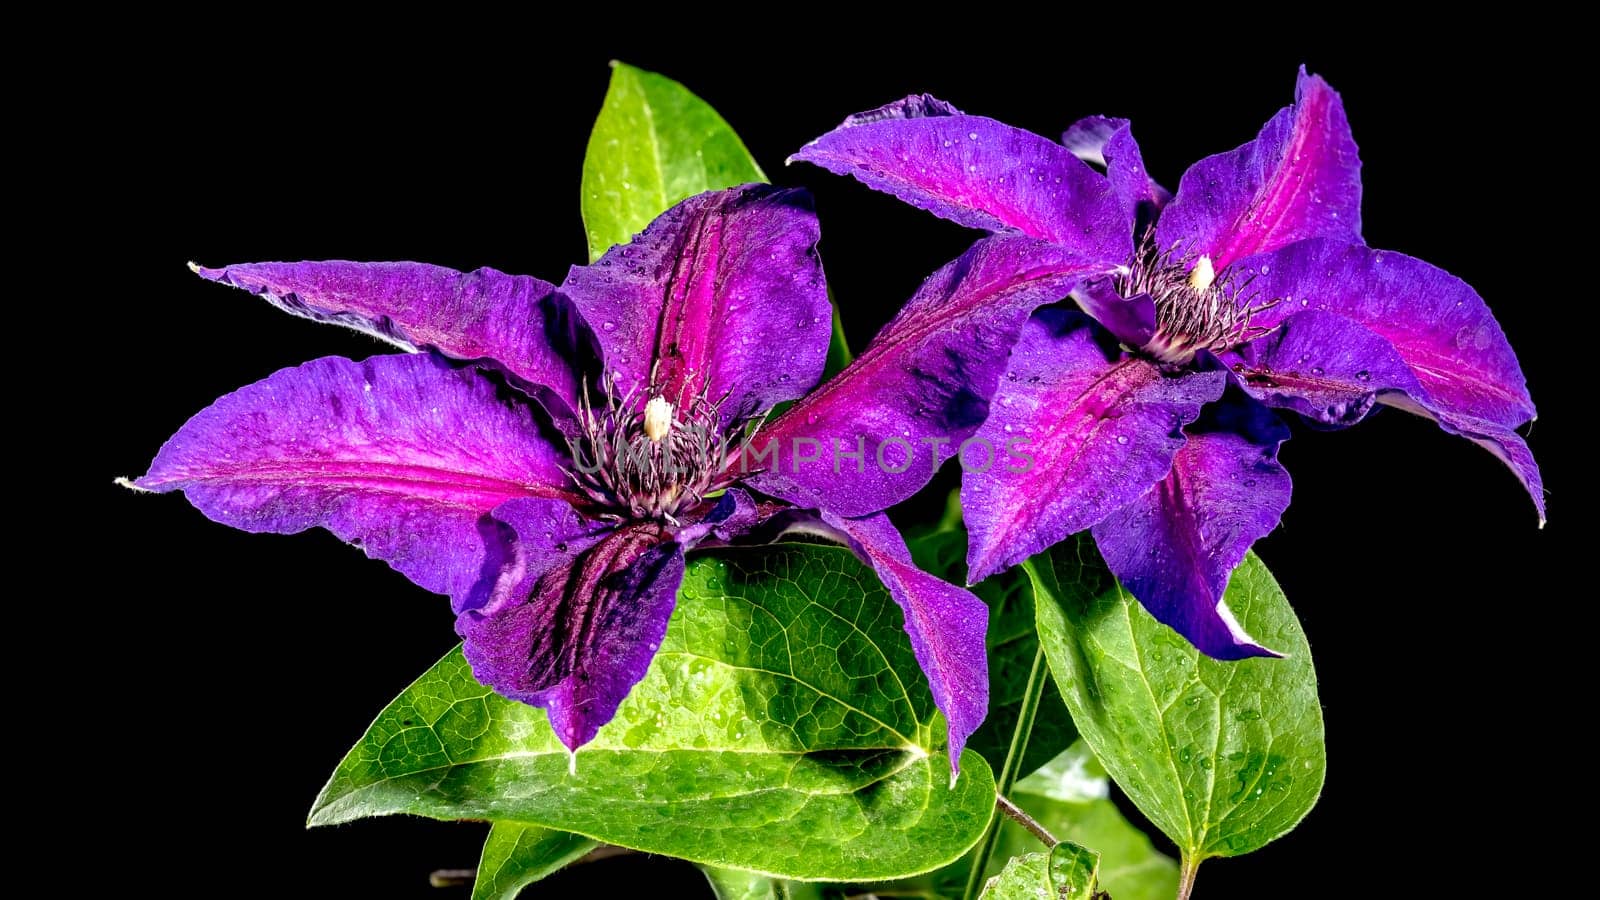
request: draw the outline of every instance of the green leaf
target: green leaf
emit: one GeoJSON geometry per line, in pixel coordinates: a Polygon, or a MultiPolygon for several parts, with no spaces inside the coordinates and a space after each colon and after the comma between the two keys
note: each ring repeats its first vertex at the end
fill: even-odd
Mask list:
{"type": "Polygon", "coordinates": [[[1049,851],[1029,853],[1011,858],[1000,873],[988,881],[981,895],[989,900],[1092,900],[1097,889],[1096,875],[1100,857],[1092,850],[1064,841],[1049,851]]]}
{"type": "Polygon", "coordinates": [[[599,116],[590,137],[582,173],[582,213],[592,262],[613,245],[625,242],[670,206],[694,194],[767,179],[736,133],[714,109],[672,79],[620,63],[614,63],[610,84],[599,116]]]}
{"type": "Polygon", "coordinates": [[[702,872],[706,875],[717,900],[822,900],[826,895],[824,885],[808,882],[789,882],[758,874],[701,865],[702,872]]]}
{"type": "Polygon", "coordinates": [[[472,900],[514,900],[524,887],[551,874],[583,856],[598,846],[593,840],[577,835],[536,826],[509,822],[494,822],[483,848],[472,893],[472,900]]]}
{"type": "MultiPolygon", "coordinates": [[[[1172,900],[1179,881],[1178,863],[1157,850],[1146,835],[1126,820],[1109,798],[1110,782],[1086,744],[1080,740],[1038,771],[1017,783],[1009,797],[1056,838],[1093,849],[1100,856],[1099,886],[1117,900],[1172,900]]],[[[900,896],[906,892],[932,898],[960,898],[970,875],[971,855],[947,868],[882,890],[883,896],[900,896]]],[[[1007,859],[1040,850],[1040,840],[1008,817],[1000,817],[999,835],[984,875],[991,878],[1000,872],[1007,859]]]]}
{"type": "Polygon", "coordinates": [[[458,650],[446,657],[389,706],[340,765],[310,813],[313,826],[391,813],[517,821],[582,834],[599,841],[713,865],[806,880],[887,879],[932,870],[957,858],[980,838],[994,806],[993,776],[978,754],[966,753],[953,787],[948,757],[933,743],[945,730],[903,631],[903,616],[871,571],[842,547],[794,544],[706,553],[691,560],[668,631],[651,669],[595,740],[571,758],[549,728],[543,711],[501,698],[475,682],[458,650]]]}
{"type": "Polygon", "coordinates": [[[1287,656],[1222,663],[1202,655],[1172,630],[1154,620],[1106,571],[1090,541],[1080,536],[1025,564],[1035,586],[1039,634],[1062,694],[1085,740],[1124,792],[1179,848],[1191,868],[1207,857],[1247,854],[1292,829],[1316,802],[1325,776],[1324,730],[1309,647],[1289,605],[1265,565],[1251,553],[1233,574],[1224,599],[1248,633],[1287,656]]]}
{"type": "Polygon", "coordinates": [[[708,866],[702,866],[717,900],[783,900],[781,883],[765,875],[708,866]]]}
{"type": "MultiPolygon", "coordinates": [[[[1116,900],[1172,900],[1179,881],[1177,862],[1156,850],[1146,835],[1126,820],[1109,797],[1109,785],[1104,770],[1082,740],[1017,785],[1011,798],[1056,838],[1096,850],[1100,856],[1099,885],[1116,900]]],[[[1038,840],[1009,818],[1003,825],[997,855],[1020,853],[1038,847],[1038,840]]]]}
{"type": "Polygon", "coordinates": [[[1047,852],[1033,852],[1010,858],[1001,872],[988,881],[980,896],[986,900],[1052,900],[1049,874],[1050,858],[1047,852]]]}
{"type": "MultiPolygon", "coordinates": [[[[987,639],[990,679],[990,706],[988,715],[966,746],[982,754],[996,773],[1002,769],[1026,695],[1031,666],[1038,648],[1032,590],[1025,575],[1018,569],[1011,569],[971,588],[990,607],[987,639]]],[[[944,517],[935,528],[907,541],[915,562],[922,569],[959,585],[966,581],[967,534],[962,522],[958,491],[950,493],[944,517]]],[[[1019,770],[1022,775],[1033,771],[1069,747],[1078,735],[1053,682],[1047,682],[1019,770]]]]}
{"type": "Polygon", "coordinates": [[[1061,841],[1050,853],[1049,883],[1053,892],[1052,897],[1058,900],[1091,900],[1098,891],[1100,856],[1097,852],[1068,841],[1061,841]]]}
{"type": "Polygon", "coordinates": [[[833,298],[830,289],[830,304],[832,308],[832,316],[831,335],[823,375],[824,381],[846,368],[855,358],[848,345],[839,308],[833,298]]]}

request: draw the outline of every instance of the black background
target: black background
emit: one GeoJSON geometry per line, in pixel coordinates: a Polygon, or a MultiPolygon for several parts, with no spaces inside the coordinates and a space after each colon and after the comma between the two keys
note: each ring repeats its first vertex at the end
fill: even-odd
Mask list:
{"type": "MultiPolygon", "coordinates": [[[[246,535],[210,523],[177,497],[137,497],[109,486],[111,475],[137,475],[170,432],[220,394],[318,355],[387,352],[368,338],[286,317],[245,294],[193,278],[183,265],[300,258],[415,259],[464,268],[487,265],[557,281],[585,255],[578,210],[580,162],[614,56],[680,79],[724,113],[774,180],[812,188],[823,223],[823,256],[853,344],[861,347],[925,276],[976,235],[784,156],[849,114],[919,90],[1049,136],[1088,113],[1132,116],[1151,173],[1171,188],[1189,161],[1242,143],[1293,94],[1295,67],[1304,61],[1342,92],[1365,163],[1367,241],[1430,260],[1467,279],[1485,296],[1517,348],[1542,415],[1530,438],[1545,467],[1554,524],[1542,533],[1515,480],[1486,452],[1394,411],[1340,434],[1298,432],[1282,453],[1297,488],[1283,527],[1258,546],[1298,610],[1316,654],[1328,729],[1329,775],[1322,801],[1298,830],[1250,857],[1205,864],[1197,897],[1269,898],[1356,893],[1369,853],[1403,860],[1371,889],[1379,895],[1458,894],[1539,879],[1544,860],[1477,856],[1536,820],[1549,726],[1511,713],[1518,691],[1541,688],[1537,657],[1572,598],[1554,589],[1555,544],[1579,516],[1560,452],[1575,440],[1563,372],[1587,338],[1550,311],[1592,303],[1592,282],[1571,257],[1589,238],[1560,233],[1547,211],[1572,193],[1560,144],[1547,144],[1536,123],[1559,121],[1563,76],[1541,62],[1517,65],[1413,35],[1330,48],[1183,34],[1117,47],[1067,32],[1031,48],[935,41],[926,51],[833,24],[831,38],[793,32],[628,46],[498,28],[422,35],[274,33],[138,54],[101,85],[98,118],[88,126],[111,204],[84,224],[116,271],[69,290],[115,325],[99,369],[97,520],[113,538],[91,565],[115,572],[116,588],[92,615],[114,646],[93,678],[99,754],[117,757],[115,790],[129,872],[161,867],[166,892],[206,897],[237,884],[269,896],[450,896],[425,886],[430,869],[474,865],[483,826],[391,818],[305,832],[302,817],[326,776],[381,706],[455,642],[447,604],[320,532],[288,537],[246,535]]],[[[600,890],[652,896],[699,889],[698,874],[678,863],[625,858],[570,870],[528,892],[532,897],[600,890]]]]}

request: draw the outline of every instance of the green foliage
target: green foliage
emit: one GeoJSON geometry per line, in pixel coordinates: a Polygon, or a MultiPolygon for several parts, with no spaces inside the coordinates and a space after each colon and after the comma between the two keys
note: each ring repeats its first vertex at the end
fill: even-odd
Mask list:
{"type": "Polygon", "coordinates": [[[514,900],[524,887],[547,876],[588,853],[598,845],[585,837],[532,825],[507,822],[493,823],[484,845],[473,886],[472,900],[514,900]]]}
{"type": "Polygon", "coordinates": [[[1247,854],[1292,829],[1314,804],[1323,785],[1325,762],[1322,719],[1309,647],[1290,607],[1267,568],[1252,553],[1234,573],[1224,599],[1249,634],[1286,654],[1286,658],[1221,662],[1205,657],[1170,629],[1157,622],[1107,574],[1090,541],[1082,538],[1066,542],[1026,564],[1035,587],[1039,632],[1050,666],[1079,730],[1099,761],[1140,809],[1177,844],[1190,866],[1210,857],[1247,854]]]}
{"type": "Polygon", "coordinates": [[[1070,842],[1063,842],[1046,852],[1034,852],[1012,858],[999,874],[988,881],[980,896],[989,900],[1091,900],[1097,892],[1097,873],[1099,866],[1099,854],[1070,842]]]}
{"type": "Polygon", "coordinates": [[[589,141],[583,168],[581,205],[591,262],[615,244],[624,243],[662,212],[679,201],[699,193],[767,179],[729,124],[715,110],[676,81],[620,63],[614,63],[610,84],[589,141]]]}
{"type": "Polygon", "coordinates": [[[810,880],[888,879],[935,869],[957,859],[979,838],[993,809],[993,776],[978,754],[964,754],[960,778],[951,786],[949,761],[933,741],[945,731],[903,632],[903,616],[872,573],[842,547],[785,545],[771,548],[719,551],[692,559],[668,632],[651,670],[592,744],[570,757],[549,728],[543,711],[501,698],[475,682],[458,650],[442,660],[387,708],[338,768],[310,815],[314,826],[391,813],[522,822],[589,836],[595,840],[715,865],[810,880]]]}

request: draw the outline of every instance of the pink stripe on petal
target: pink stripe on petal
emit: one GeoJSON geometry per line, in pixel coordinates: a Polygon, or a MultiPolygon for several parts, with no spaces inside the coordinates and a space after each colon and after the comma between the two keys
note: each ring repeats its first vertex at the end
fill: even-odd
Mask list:
{"type": "Polygon", "coordinates": [[[1013,446],[1006,465],[996,464],[983,471],[970,467],[963,473],[962,506],[970,533],[969,582],[976,583],[1092,525],[1145,492],[1168,471],[1173,456],[1183,444],[1182,426],[1198,417],[1203,405],[1220,397],[1227,378],[1222,371],[1166,373],[1148,361],[1123,354],[1109,335],[1080,313],[1059,309],[1042,310],[1024,328],[979,435],[992,446],[1013,446]]]}
{"type": "Polygon", "coordinates": [[[1183,175],[1175,197],[1163,212],[1157,226],[1157,245],[1163,251],[1177,246],[1179,254],[1208,255],[1219,272],[1238,259],[1307,239],[1325,236],[1360,241],[1360,158],[1339,96],[1318,76],[1309,75],[1302,69],[1298,78],[1295,104],[1277,113],[1254,139],[1236,149],[1200,160],[1183,175]]]}
{"type": "Polygon", "coordinates": [[[373,357],[361,363],[333,356],[285,370],[219,399],[184,425],[161,449],[147,474],[133,483],[139,488],[162,492],[180,490],[209,518],[249,532],[292,533],[320,526],[388,563],[424,588],[468,602],[484,578],[505,561],[510,545],[502,529],[483,515],[516,497],[568,498],[564,451],[543,438],[529,405],[474,367],[458,368],[434,357],[420,354],[373,357]]]}

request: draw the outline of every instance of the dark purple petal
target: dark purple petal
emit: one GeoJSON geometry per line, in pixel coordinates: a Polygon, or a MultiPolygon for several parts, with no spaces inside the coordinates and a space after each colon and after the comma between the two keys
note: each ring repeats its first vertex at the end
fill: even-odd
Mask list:
{"type": "Polygon", "coordinates": [[[1042,304],[1062,299],[1082,279],[1106,274],[1107,268],[1042,240],[1007,235],[985,238],[929,278],[905,307],[845,370],[760,430],[743,464],[749,472],[761,471],[749,483],[759,490],[801,505],[825,508],[839,515],[858,516],[876,512],[915,493],[982,423],[1008,352],[1029,313],[1042,304]]]}
{"type": "Polygon", "coordinates": [[[824,512],[821,517],[826,525],[838,532],[861,559],[872,566],[905,614],[905,627],[915,656],[928,679],[935,702],[947,719],[949,756],[954,773],[966,741],[984,719],[988,706],[988,685],[985,637],[988,623],[987,606],[971,592],[925,573],[914,565],[902,536],[884,514],[851,520],[824,512]]]}
{"type": "Polygon", "coordinates": [[[611,524],[584,518],[568,500],[541,498],[511,499],[493,509],[489,517],[504,536],[509,552],[505,554],[505,561],[492,578],[480,583],[469,596],[458,598],[451,608],[458,614],[470,610],[496,610],[511,602],[520,602],[531,594],[540,578],[553,567],[570,562],[571,558],[585,551],[614,530],[611,524]]]}
{"type": "Polygon", "coordinates": [[[1388,393],[1379,396],[1380,403],[1434,419],[1445,432],[1467,438],[1488,450],[1509,467],[1529,494],[1537,510],[1540,527],[1544,526],[1546,519],[1546,505],[1541,473],[1525,440],[1515,432],[1489,421],[1435,407],[1425,399],[1421,401],[1400,393],[1388,393]]]}
{"type": "Polygon", "coordinates": [[[513,596],[481,611],[467,611],[458,616],[456,628],[464,640],[464,653],[478,680],[507,697],[546,709],[555,734],[572,751],[589,742],[645,673],[664,636],[684,571],[683,550],[663,528],[651,523],[632,523],[618,528],[582,552],[571,555],[542,573],[528,594],[513,596]]]}
{"type": "Polygon", "coordinates": [[[1221,355],[1245,391],[1270,407],[1291,409],[1320,424],[1336,426],[1352,425],[1366,416],[1382,391],[1403,391],[1412,396],[1424,396],[1416,377],[1388,341],[1360,324],[1333,313],[1310,309],[1285,317],[1273,332],[1231,353],[1221,355]]]}
{"type": "Polygon", "coordinates": [[[1103,167],[1130,224],[1137,220],[1141,204],[1147,204],[1151,212],[1158,211],[1170,198],[1171,194],[1161,187],[1147,174],[1137,142],[1132,137],[1129,119],[1090,116],[1075,123],[1063,134],[1062,143],[1079,159],[1103,167]]]}
{"type": "Polygon", "coordinates": [[[581,374],[572,362],[579,338],[571,311],[553,295],[554,286],[534,277],[509,275],[487,267],[466,273],[434,265],[406,262],[311,262],[242,264],[218,268],[195,268],[202,277],[254,292],[286,312],[321,322],[343,325],[391,342],[409,350],[434,349],[454,358],[491,360],[527,385],[546,388],[570,406],[577,393],[581,374]]]}
{"type": "Polygon", "coordinates": [[[785,505],[776,504],[772,501],[758,502],[742,489],[735,487],[727,490],[698,521],[688,522],[678,531],[677,540],[689,550],[706,540],[715,543],[729,543],[743,536],[761,524],[776,510],[789,508],[785,505]]]}
{"type": "Polygon", "coordinates": [[[1276,527],[1290,500],[1291,481],[1275,457],[1290,433],[1272,412],[1242,398],[1212,407],[1201,421],[1187,429],[1188,442],[1177,452],[1168,475],[1138,499],[1095,524],[1092,533],[1109,568],[1156,619],[1168,625],[1208,655],[1222,660],[1277,655],[1248,636],[1222,600],[1231,571],[1240,563],[1253,543],[1276,527]]]}
{"type": "Polygon", "coordinates": [[[712,401],[727,397],[722,408],[724,422],[757,414],[777,403],[804,395],[821,376],[831,333],[831,311],[821,266],[814,249],[820,234],[809,196],[802,190],[753,185],[693,196],[662,214],[629,244],[614,247],[593,265],[573,267],[561,290],[573,301],[596,334],[619,393],[649,387],[653,369],[658,394],[678,404],[705,393],[712,401]]]}
{"type": "Polygon", "coordinates": [[[1082,284],[1072,295],[1077,305],[1108,330],[1123,344],[1130,347],[1144,347],[1154,336],[1157,329],[1157,317],[1153,298],[1148,294],[1142,293],[1129,297],[1122,297],[1113,278],[1102,278],[1082,284]]]}
{"type": "Polygon", "coordinates": [[[224,397],[188,421],[162,448],[147,473],[133,486],[159,492],[180,490],[210,519],[251,532],[292,533],[320,526],[387,563],[425,588],[467,602],[481,578],[503,565],[509,548],[502,532],[483,515],[508,500],[525,497],[568,499],[563,451],[542,438],[530,409],[475,367],[457,368],[431,355],[380,355],[360,363],[333,356],[282,371],[224,397]]]}
{"type": "Polygon", "coordinates": [[[1025,326],[991,404],[991,413],[976,437],[997,450],[995,463],[982,470],[969,458],[963,472],[962,507],[969,530],[969,583],[976,583],[1092,525],[1145,492],[1168,472],[1173,456],[1184,443],[1182,426],[1197,419],[1203,405],[1220,397],[1227,379],[1221,370],[1167,374],[1148,361],[1121,353],[1114,340],[1083,314],[1059,307],[1040,311],[1025,326]]]}
{"type": "Polygon", "coordinates": [[[1175,198],[1162,213],[1157,228],[1157,244],[1163,251],[1176,246],[1180,254],[1209,255],[1217,272],[1246,256],[1279,248],[1300,240],[1325,236],[1351,241],[1360,241],[1360,161],[1339,96],[1320,77],[1307,75],[1303,67],[1298,78],[1295,104],[1272,117],[1255,139],[1236,149],[1200,160],[1183,175],[1175,198]]]}
{"type": "Polygon", "coordinates": [[[1330,240],[1302,242],[1240,263],[1241,272],[1256,275],[1249,289],[1263,299],[1277,300],[1277,305],[1256,316],[1256,323],[1270,327],[1304,310],[1321,310],[1351,319],[1385,339],[1410,368],[1429,395],[1432,405],[1459,415],[1485,420],[1508,430],[1534,417],[1535,411],[1514,351],[1483,300],[1465,282],[1434,266],[1406,255],[1330,240]]]}
{"type": "Polygon", "coordinates": [[[1106,180],[1062,146],[1040,136],[987,118],[961,114],[948,105],[921,95],[846,119],[839,127],[806,145],[790,159],[809,162],[834,172],[855,177],[868,186],[962,225],[994,232],[1014,232],[1055,242],[1097,258],[1124,261],[1131,248],[1131,222],[1123,218],[1106,180]]]}

